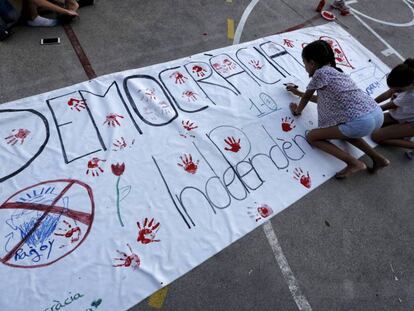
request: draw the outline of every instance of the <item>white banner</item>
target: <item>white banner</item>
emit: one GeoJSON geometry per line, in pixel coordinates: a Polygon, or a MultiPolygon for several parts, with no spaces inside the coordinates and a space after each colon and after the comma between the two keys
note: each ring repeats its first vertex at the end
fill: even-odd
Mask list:
{"type": "Polygon", "coordinates": [[[304,90],[309,80],[301,59],[302,46],[320,38],[331,43],[339,66],[355,80],[359,86],[374,97],[386,89],[385,76],[389,68],[335,23],[262,38],[251,42],[207,52],[162,64],[108,75],[62,89],[0,105],[0,276],[0,310],[125,310],[184,274],[258,226],[328,179],[344,165],[339,161],[310,147],[305,138],[306,131],[317,126],[316,104],[310,103],[299,118],[292,117],[288,107],[290,102],[299,100],[286,91],[283,83],[292,82],[304,90]]]}

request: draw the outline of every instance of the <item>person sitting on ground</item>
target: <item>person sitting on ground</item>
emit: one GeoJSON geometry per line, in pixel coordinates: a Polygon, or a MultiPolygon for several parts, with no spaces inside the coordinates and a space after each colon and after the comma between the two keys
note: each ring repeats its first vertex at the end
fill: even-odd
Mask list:
{"type": "Polygon", "coordinates": [[[372,172],[390,164],[389,160],[374,150],[363,138],[371,133],[376,129],[380,128],[383,122],[383,116],[382,111],[373,98],[357,87],[354,81],[340,69],[336,67],[334,52],[329,44],[321,39],[306,45],[302,51],[302,57],[306,70],[312,78],[304,93],[300,91],[293,85],[288,85],[286,89],[301,98],[299,105],[291,102],[290,108],[293,115],[299,116],[310,100],[317,102],[318,120],[318,128],[310,130],[306,137],[311,145],[320,149],[345,162],[347,166],[342,170],[336,173],[335,177],[339,179],[345,178],[359,171],[368,169],[366,164],[329,141],[333,138],[346,141],[363,151],[373,160],[372,172]],[[313,95],[317,90],[317,96],[313,95]]]}
{"type": "MultiPolygon", "coordinates": [[[[414,137],[414,58],[406,60],[404,63],[393,68],[387,78],[387,84],[390,89],[377,97],[376,101],[380,103],[390,98],[389,102],[381,106],[382,110],[386,111],[384,115],[384,123],[382,128],[375,131],[372,135],[372,139],[379,144],[401,147],[410,149],[414,149],[414,142],[404,139],[414,137]]],[[[407,152],[406,155],[410,158],[411,153],[407,152]]]]}
{"type": "Polygon", "coordinates": [[[78,16],[77,10],[79,6],[76,0],[56,1],[53,4],[52,1],[44,0],[23,0],[23,12],[29,26],[51,27],[58,25],[58,20],[54,19],[46,18],[40,15],[43,12],[47,11],[51,11],[61,16],[72,18],[78,16]]]}

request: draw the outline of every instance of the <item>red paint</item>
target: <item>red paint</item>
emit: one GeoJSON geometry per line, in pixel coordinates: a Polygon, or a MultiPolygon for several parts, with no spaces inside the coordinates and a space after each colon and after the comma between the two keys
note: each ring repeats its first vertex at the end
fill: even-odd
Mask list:
{"type": "Polygon", "coordinates": [[[117,176],[121,176],[124,172],[125,168],[125,164],[124,163],[120,164],[118,163],[116,164],[112,164],[111,167],[112,173],[117,176]]]}
{"type": "Polygon", "coordinates": [[[188,101],[196,101],[197,99],[198,94],[192,91],[185,91],[182,93],[182,97],[187,98],[188,101]]]}
{"type": "Polygon", "coordinates": [[[175,84],[183,84],[187,81],[184,81],[189,78],[186,77],[181,73],[177,71],[170,75],[170,78],[174,78],[175,80],[175,84]]]}
{"type": "Polygon", "coordinates": [[[194,65],[192,68],[192,72],[197,74],[198,77],[204,77],[205,75],[206,70],[202,67],[198,65],[194,65]]]}
{"type": "Polygon", "coordinates": [[[67,103],[71,110],[76,109],[78,112],[82,110],[80,109],[84,109],[86,108],[86,104],[84,100],[80,100],[75,98],[70,98],[68,102],[69,103],[67,103]]]}
{"type": "MultiPolygon", "coordinates": [[[[111,150],[115,151],[119,151],[125,149],[128,145],[124,138],[125,137],[120,137],[120,139],[116,139],[116,140],[113,144],[113,146],[116,148],[111,150]]],[[[135,140],[133,140],[131,144],[132,145],[133,145],[135,140]]],[[[131,146],[130,147],[131,149],[131,146]]]]}
{"type": "Polygon", "coordinates": [[[198,168],[199,159],[196,163],[193,162],[192,155],[190,154],[187,156],[185,153],[184,155],[184,159],[181,155],[180,157],[182,164],[181,163],[177,163],[178,166],[183,167],[185,171],[191,174],[195,174],[198,168]]]}
{"type": "Polygon", "coordinates": [[[240,142],[240,138],[236,141],[237,140],[233,137],[227,137],[224,141],[230,148],[227,147],[223,148],[227,151],[235,152],[236,153],[241,149],[240,142]]]}
{"type": "Polygon", "coordinates": [[[299,180],[302,185],[307,188],[311,188],[311,177],[309,176],[309,172],[307,172],[307,175],[305,175],[301,168],[295,168],[294,173],[294,179],[299,180]]]}
{"type": "Polygon", "coordinates": [[[87,166],[88,168],[86,172],[87,176],[88,175],[90,171],[93,177],[98,176],[99,176],[99,172],[103,173],[105,171],[99,166],[99,162],[106,162],[106,160],[97,158],[98,157],[95,157],[88,161],[87,166]]]}
{"type": "Polygon", "coordinates": [[[138,234],[137,241],[142,243],[143,244],[148,244],[154,242],[160,242],[160,240],[156,240],[155,237],[160,227],[160,226],[159,222],[155,222],[153,217],[149,222],[147,217],[146,219],[145,217],[144,222],[142,228],[139,222],[137,222],[137,225],[139,230],[138,234]]]}
{"type": "Polygon", "coordinates": [[[286,117],[283,119],[282,117],[282,121],[281,125],[282,129],[284,132],[288,132],[292,130],[292,129],[296,127],[296,125],[293,125],[294,121],[291,117],[286,117]]]}
{"type": "Polygon", "coordinates": [[[293,48],[294,46],[293,42],[295,41],[288,39],[284,39],[283,45],[284,45],[290,48],[293,48]]]}
{"type": "Polygon", "coordinates": [[[329,11],[322,11],[321,14],[321,16],[325,19],[329,21],[335,20],[336,17],[333,13],[329,11]]]}
{"type": "Polygon", "coordinates": [[[262,204],[262,206],[258,207],[257,210],[259,213],[261,217],[266,218],[273,214],[273,210],[266,204],[262,204]]]}
{"type": "Polygon", "coordinates": [[[155,100],[157,99],[155,93],[155,89],[153,88],[151,89],[147,89],[144,94],[151,100],[155,100]]]}
{"type": "Polygon", "coordinates": [[[121,126],[120,122],[118,121],[118,117],[119,118],[123,119],[124,117],[121,115],[110,113],[110,114],[106,116],[106,119],[103,124],[107,124],[109,127],[113,126],[111,127],[121,126]]]}
{"type": "Polygon", "coordinates": [[[261,65],[259,60],[255,60],[253,59],[249,61],[249,64],[254,68],[258,70],[261,70],[262,69],[264,65],[261,65]]]}
{"type": "MultiPolygon", "coordinates": [[[[84,242],[90,231],[93,221],[95,208],[92,190],[88,185],[78,180],[64,179],[57,180],[51,180],[39,183],[25,188],[9,197],[0,207],[0,211],[3,209],[15,208],[39,210],[45,210],[42,215],[33,226],[26,236],[18,243],[4,256],[0,260],[4,264],[12,267],[23,268],[36,268],[48,266],[56,262],[70,254],[84,242]],[[14,264],[7,262],[13,257],[15,253],[38,228],[49,213],[60,213],[69,218],[76,219],[71,215],[81,215],[83,216],[78,218],[83,220],[82,222],[88,225],[86,232],[81,240],[71,249],[60,257],[43,264],[27,266],[14,264]],[[53,183],[63,183],[67,184],[51,203],[50,205],[43,205],[31,203],[31,204],[20,202],[16,202],[10,201],[15,198],[19,198],[21,193],[33,188],[46,184],[50,185],[53,183]],[[90,214],[66,209],[56,206],[59,201],[70,188],[75,185],[86,191],[86,195],[89,197],[91,210],[90,214]],[[64,210],[62,214],[60,208],[64,210]]],[[[82,195],[85,193],[81,193],[78,195],[82,195]]]]}
{"type": "Polygon", "coordinates": [[[321,12],[326,4],[326,0],[321,0],[318,5],[316,9],[316,12],[321,12]]]}
{"type": "Polygon", "coordinates": [[[190,120],[187,120],[185,123],[184,120],[182,120],[182,124],[185,130],[190,131],[195,129],[199,127],[193,123],[195,122],[191,122],[190,120]]]}
{"type": "Polygon", "coordinates": [[[81,229],[77,226],[73,228],[72,227],[68,221],[64,220],[63,219],[63,223],[68,227],[65,229],[59,228],[57,229],[65,232],[63,233],[53,233],[58,236],[63,236],[67,238],[71,238],[71,243],[73,243],[79,240],[81,236],[81,229]],[[75,233],[77,233],[76,237],[75,234],[75,233]]]}
{"type": "Polygon", "coordinates": [[[347,58],[342,48],[338,42],[338,41],[332,38],[325,36],[321,36],[320,39],[325,41],[330,45],[334,52],[336,61],[337,61],[338,65],[346,66],[351,68],[354,69],[354,68],[350,63],[347,58]]]}
{"type": "Polygon", "coordinates": [[[141,263],[141,261],[138,255],[133,252],[131,247],[127,242],[127,245],[130,251],[131,255],[128,255],[124,252],[122,252],[118,250],[115,250],[123,257],[118,258],[114,258],[114,260],[122,261],[120,262],[122,263],[114,264],[113,263],[113,267],[130,267],[134,269],[138,269],[141,263]]]}
{"type": "Polygon", "coordinates": [[[29,130],[25,129],[13,129],[11,135],[4,138],[7,142],[7,144],[14,145],[18,142],[20,141],[20,145],[24,143],[24,141],[31,132],[29,130]]]}

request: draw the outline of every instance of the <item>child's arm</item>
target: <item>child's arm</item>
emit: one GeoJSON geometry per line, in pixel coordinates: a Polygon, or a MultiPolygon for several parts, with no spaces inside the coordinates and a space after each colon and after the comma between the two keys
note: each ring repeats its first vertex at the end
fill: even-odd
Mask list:
{"type": "Polygon", "coordinates": [[[295,103],[291,103],[290,107],[292,114],[296,116],[301,114],[301,113],[305,107],[312,97],[315,90],[307,90],[301,97],[301,99],[299,105],[298,105],[295,103]]]}
{"type": "Polygon", "coordinates": [[[385,104],[380,106],[383,112],[384,111],[385,111],[398,108],[398,107],[392,100],[390,101],[389,102],[385,104]]]}
{"type": "MultiPolygon", "coordinates": [[[[301,97],[301,98],[303,97],[305,93],[299,90],[297,85],[289,83],[284,85],[286,85],[286,90],[297,96],[301,97]]],[[[315,103],[317,103],[317,99],[318,99],[316,95],[312,95],[312,96],[309,100],[315,103]]]]}
{"type": "Polygon", "coordinates": [[[375,98],[375,101],[378,103],[380,103],[388,99],[390,99],[395,92],[396,91],[394,91],[390,89],[386,91],[375,98]]]}

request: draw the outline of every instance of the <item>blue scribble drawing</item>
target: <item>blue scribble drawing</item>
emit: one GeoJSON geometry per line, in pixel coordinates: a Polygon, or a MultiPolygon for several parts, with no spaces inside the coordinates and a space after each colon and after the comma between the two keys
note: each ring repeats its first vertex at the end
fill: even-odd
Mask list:
{"type": "MultiPolygon", "coordinates": [[[[29,246],[37,247],[39,245],[43,245],[46,240],[53,234],[63,212],[68,209],[69,197],[64,197],[62,198],[64,210],[60,214],[53,213],[49,213],[31,235],[27,237],[25,243],[29,246]]],[[[44,211],[39,211],[27,209],[23,209],[15,212],[6,222],[13,230],[19,232],[22,240],[24,240],[28,234],[33,228],[38,220],[44,213],[44,211]]],[[[29,191],[20,197],[16,202],[25,203],[51,205],[56,198],[55,187],[43,187],[40,191],[33,190],[29,191]]],[[[13,232],[11,232],[11,236],[13,237],[13,232]]],[[[7,242],[4,248],[7,248],[7,242]]]]}

